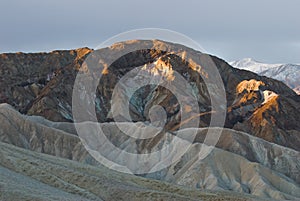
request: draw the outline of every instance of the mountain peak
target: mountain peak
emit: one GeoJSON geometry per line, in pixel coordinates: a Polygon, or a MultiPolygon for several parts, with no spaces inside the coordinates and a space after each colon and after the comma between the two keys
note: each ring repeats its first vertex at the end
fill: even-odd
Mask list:
{"type": "Polygon", "coordinates": [[[248,57],[250,58],[244,58],[240,60],[236,60],[231,62],[229,62],[229,64],[235,67],[243,67],[256,65],[260,63],[260,62],[257,61],[252,58],[248,57]]]}

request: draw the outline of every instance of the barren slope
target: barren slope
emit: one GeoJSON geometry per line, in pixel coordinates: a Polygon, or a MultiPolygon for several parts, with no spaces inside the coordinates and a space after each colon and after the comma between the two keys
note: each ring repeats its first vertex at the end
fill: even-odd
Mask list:
{"type": "MultiPolygon", "coordinates": [[[[202,143],[206,133],[206,129],[199,129],[194,143],[180,159],[170,167],[159,172],[144,176],[174,183],[193,188],[216,190],[231,190],[237,192],[256,195],[262,197],[270,197],[274,199],[295,199],[300,196],[298,193],[300,189],[299,184],[299,152],[273,144],[245,133],[238,132],[228,129],[224,130],[217,147],[210,153],[206,159],[202,160],[198,159],[201,146],[205,149],[211,149],[202,143]]],[[[0,136],[2,141],[35,151],[45,153],[59,157],[75,160],[96,165],[96,163],[85,150],[77,136],[66,131],[74,132],[73,124],[51,122],[39,117],[29,117],[20,114],[7,104],[2,104],[0,108],[0,118],[1,122],[7,122],[0,129],[0,136]]],[[[111,141],[129,151],[143,152],[159,150],[162,144],[170,139],[163,137],[155,143],[144,142],[146,146],[140,146],[140,141],[127,137],[118,129],[114,123],[104,123],[100,126],[108,132],[108,137],[111,141]]],[[[137,133],[151,132],[154,128],[140,123],[123,123],[129,130],[133,130],[137,133]]],[[[30,168],[23,165],[15,165],[19,172],[30,172],[30,168]]],[[[1,159],[3,166],[8,167],[11,163],[6,159],[1,159]]],[[[196,129],[188,129],[180,131],[187,135],[196,129]]],[[[40,162],[33,162],[31,168],[38,168],[40,162]]],[[[52,174],[60,174],[61,170],[54,169],[52,174]]],[[[5,153],[2,156],[8,156],[13,153],[5,153]]],[[[21,151],[13,151],[14,154],[21,153],[21,151]]],[[[1,147],[10,146],[2,144],[1,147]]],[[[64,166],[69,170],[69,165],[64,166]]],[[[64,175],[70,176],[70,172],[64,175]]],[[[47,184],[51,185],[54,180],[47,184]]],[[[32,173],[37,172],[34,169],[32,173]]],[[[114,150],[106,150],[110,152],[114,150]]],[[[46,166],[50,167],[49,163],[46,166]]]]}

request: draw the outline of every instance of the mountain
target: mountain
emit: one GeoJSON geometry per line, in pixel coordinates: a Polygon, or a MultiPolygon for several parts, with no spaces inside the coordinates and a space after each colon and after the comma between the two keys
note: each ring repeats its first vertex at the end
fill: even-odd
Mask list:
{"type": "Polygon", "coordinates": [[[267,64],[258,62],[250,58],[246,58],[238,61],[229,62],[230,65],[237,68],[251,71],[259,74],[260,75],[273,78],[279,80],[283,82],[291,88],[297,93],[300,94],[300,89],[299,91],[300,85],[299,77],[300,71],[300,65],[292,64],[267,64]]]}
{"type": "Polygon", "coordinates": [[[275,68],[280,66],[284,64],[267,64],[259,62],[251,58],[245,58],[243,59],[229,62],[230,65],[237,68],[251,71],[259,74],[260,73],[271,68],[275,68]]]}
{"type": "MultiPolygon", "coordinates": [[[[117,44],[111,47],[95,51],[85,48],[68,51],[55,51],[50,53],[16,54],[1,54],[0,59],[0,83],[1,91],[0,102],[7,102],[24,114],[42,116],[50,120],[72,122],[72,95],[75,79],[83,61],[89,54],[116,55],[127,49],[142,45],[149,48],[131,52],[119,58],[110,65],[107,74],[103,74],[96,91],[95,103],[97,118],[100,122],[111,121],[113,111],[121,111],[125,108],[112,108],[111,103],[113,90],[123,75],[140,66],[146,68],[134,73],[144,74],[153,67],[158,72],[163,73],[164,69],[158,69],[157,62],[171,66],[171,72],[175,71],[194,86],[191,93],[196,93],[199,111],[203,114],[199,120],[199,127],[206,127],[211,123],[210,119],[212,110],[211,99],[216,102],[214,110],[220,114],[227,113],[225,126],[249,133],[275,143],[299,150],[299,97],[289,88],[281,82],[249,72],[235,69],[219,58],[197,52],[189,48],[179,45],[155,40],[153,41],[132,41],[117,44]],[[213,69],[209,65],[215,65],[220,74],[224,86],[213,79],[205,78],[206,74],[213,69]],[[176,54],[167,51],[188,52],[194,55],[193,59],[186,61],[176,54]],[[220,95],[227,98],[223,103],[218,103],[220,95]],[[198,65],[203,67],[202,71],[195,70],[198,65]],[[156,46],[166,51],[157,50],[156,46]],[[224,88],[226,94],[220,89],[224,88]],[[227,106],[228,110],[224,111],[227,106]]],[[[130,116],[133,121],[149,121],[148,112],[153,105],[160,105],[166,109],[167,120],[166,125],[167,129],[176,130],[180,125],[181,118],[180,107],[176,98],[171,92],[163,87],[149,85],[136,91],[133,97],[123,89],[116,95],[115,99],[122,100],[119,104],[126,104],[124,100],[129,100],[130,116]]],[[[132,77],[133,83],[124,83],[124,87],[147,85],[143,80],[132,77]]],[[[173,92],[186,97],[184,86],[177,87],[173,92]]],[[[197,118],[199,114],[193,110],[187,110],[186,116],[197,118]]],[[[184,102],[186,108],[196,106],[191,104],[189,99],[184,102]]],[[[104,66],[108,65],[102,57],[100,65],[104,66]]],[[[85,96],[87,102],[91,101],[94,97],[85,96]]],[[[169,83],[178,83],[170,80],[169,83]]]]}
{"type": "Polygon", "coordinates": [[[264,76],[271,77],[278,80],[282,81],[299,94],[300,81],[299,77],[300,73],[300,65],[289,64],[285,64],[278,67],[269,69],[262,72],[260,74],[264,76]]]}
{"type": "MultiPolygon", "coordinates": [[[[150,199],[152,195],[167,200],[196,200],[200,198],[204,200],[224,200],[295,199],[299,199],[299,173],[300,129],[299,125],[300,97],[291,89],[280,81],[251,72],[234,68],[223,60],[194,50],[179,44],[175,44],[157,40],[135,40],[122,42],[99,50],[84,48],[46,53],[12,53],[0,55],[0,104],[0,112],[1,168],[5,175],[12,174],[14,178],[27,180],[33,185],[37,185],[41,182],[49,186],[41,186],[41,191],[58,192],[58,195],[72,196],[79,195],[86,199],[118,200],[125,193],[124,199],[134,199],[139,200],[150,199]],[[85,139],[76,131],[75,126],[83,126],[84,133],[94,136],[98,134],[94,126],[105,131],[106,139],[127,152],[142,154],[156,152],[177,137],[191,145],[185,153],[168,166],[156,171],[156,164],[146,165],[148,173],[136,174],[143,177],[155,179],[156,181],[130,176],[105,169],[89,154],[102,150],[112,160],[117,161],[134,172],[141,167],[139,159],[125,160],[120,152],[113,149],[97,138],[85,139]],[[74,99],[73,89],[86,89],[90,86],[77,83],[78,75],[96,82],[93,95],[86,90],[78,90],[80,98],[74,99]],[[213,150],[209,139],[219,134],[220,139],[213,150]],[[110,184],[101,175],[107,174],[116,179],[116,183],[110,184]],[[158,78],[164,80],[165,86],[154,85],[158,78]],[[91,145],[88,152],[83,144],[87,139],[91,145]],[[201,152],[209,153],[205,159],[198,158],[201,152]],[[218,128],[223,121],[226,129],[218,128]],[[82,115],[83,119],[76,119],[74,115],[82,115]],[[84,108],[84,102],[93,107],[84,108]],[[20,160],[30,158],[30,163],[20,160]],[[92,182],[104,183],[102,187],[92,182]],[[149,187],[141,181],[152,183],[149,187]],[[170,197],[173,191],[180,193],[170,197]],[[209,198],[207,190],[214,195],[209,198]],[[113,63],[109,60],[117,55],[113,63]],[[43,163],[43,168],[39,168],[39,163],[43,163]],[[127,187],[131,193],[125,194],[127,187]],[[91,115],[94,109],[96,117],[91,115]],[[93,174],[89,168],[95,168],[93,174]],[[187,82],[177,81],[182,78],[187,82]],[[86,176],[79,176],[88,171],[86,176]],[[204,196],[199,196],[203,189],[204,196]],[[97,193],[96,188],[103,189],[97,193]],[[44,167],[47,173],[41,172],[44,167]],[[198,192],[191,189],[202,189],[198,192]],[[56,157],[60,162],[55,163],[56,157]],[[40,174],[34,175],[37,170],[40,174]],[[129,183],[122,181],[128,179],[129,183]]],[[[182,149],[178,146],[171,146],[169,152],[176,153],[182,149]]],[[[9,188],[12,197],[15,192],[9,188]]],[[[165,155],[157,155],[158,160],[165,155]]],[[[10,182],[10,186],[17,185],[10,182]]]]}

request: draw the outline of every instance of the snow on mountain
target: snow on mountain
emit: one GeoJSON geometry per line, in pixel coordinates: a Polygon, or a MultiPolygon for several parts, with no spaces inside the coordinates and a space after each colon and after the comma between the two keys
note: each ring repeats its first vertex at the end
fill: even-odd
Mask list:
{"type": "Polygon", "coordinates": [[[300,94],[300,65],[298,64],[269,64],[258,62],[251,58],[245,58],[245,59],[229,62],[230,65],[237,68],[246,70],[251,71],[263,76],[271,77],[271,78],[279,80],[283,82],[299,94],[300,94]]]}
{"type": "Polygon", "coordinates": [[[256,73],[260,73],[261,72],[269,69],[272,68],[278,67],[282,65],[283,64],[267,64],[259,62],[251,58],[245,58],[241,60],[238,60],[230,62],[229,63],[231,66],[242,69],[251,71],[256,73]]]}

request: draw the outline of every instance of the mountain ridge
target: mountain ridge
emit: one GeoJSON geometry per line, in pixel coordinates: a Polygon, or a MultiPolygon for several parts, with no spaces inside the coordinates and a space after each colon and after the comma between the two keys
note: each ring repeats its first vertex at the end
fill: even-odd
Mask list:
{"type": "Polygon", "coordinates": [[[247,58],[239,60],[230,62],[228,63],[231,65],[237,68],[251,71],[263,76],[271,77],[273,78],[281,81],[288,85],[291,88],[298,94],[300,94],[299,86],[300,86],[299,76],[300,72],[300,65],[298,64],[269,64],[258,62],[251,58],[247,58]]]}
{"type": "MultiPolygon", "coordinates": [[[[249,72],[232,68],[224,60],[192,50],[184,47],[162,41],[144,41],[136,41],[122,42],[107,48],[99,50],[103,55],[110,54],[119,54],[127,48],[143,45],[150,48],[129,53],[116,60],[108,69],[109,73],[102,76],[96,94],[96,112],[99,122],[110,121],[111,107],[110,103],[113,89],[124,74],[138,66],[149,65],[149,68],[153,68],[155,61],[159,59],[165,62],[169,59],[174,69],[179,73],[189,82],[195,84],[194,90],[197,95],[199,107],[202,112],[209,113],[211,105],[210,98],[212,94],[218,100],[220,86],[211,80],[211,85],[214,89],[211,95],[202,77],[194,68],[198,65],[215,65],[219,71],[226,91],[227,105],[228,109],[225,126],[229,128],[234,128],[282,145],[286,145],[295,149],[299,149],[299,140],[288,140],[291,134],[287,130],[292,130],[292,136],[297,136],[299,131],[296,112],[300,110],[297,104],[299,97],[293,91],[281,82],[249,72]],[[172,53],[172,48],[183,55],[185,51],[190,51],[198,57],[200,63],[191,63],[172,53]],[[267,96],[262,95],[265,91],[272,91],[280,97],[268,108],[264,102],[267,96]],[[266,123],[272,126],[274,121],[276,126],[266,135],[262,129],[266,123]],[[289,110],[294,114],[290,121],[286,120],[286,115],[289,110]],[[170,53],[155,49],[157,47],[171,51],[170,53]],[[257,118],[254,110],[260,110],[257,118]],[[251,87],[252,83],[256,86],[254,91],[251,87]],[[276,112],[277,104],[280,112],[276,112]],[[257,124],[255,119],[261,119],[257,124]],[[238,85],[241,89],[237,90],[238,85]]],[[[85,48],[68,51],[57,51],[47,54],[12,54],[6,58],[0,57],[0,85],[1,89],[0,96],[0,102],[7,102],[25,114],[43,116],[50,120],[72,122],[72,94],[75,78],[87,56],[95,51],[85,48]]],[[[180,121],[179,106],[169,105],[169,101],[176,101],[175,97],[169,92],[162,88],[155,87],[137,91],[138,98],[147,95],[142,93],[148,92],[148,103],[143,103],[141,98],[130,104],[130,113],[134,121],[148,120],[146,115],[153,104],[158,104],[166,108],[169,118],[167,124],[168,128],[177,128],[180,121]],[[167,96],[162,101],[158,98],[162,96],[167,96]]],[[[200,126],[207,126],[210,121],[210,115],[200,117],[200,126]]],[[[219,105],[219,111],[226,106],[219,105]]],[[[177,90],[180,95],[185,90],[177,90]]],[[[135,80],[137,86],[142,83],[135,80]]],[[[128,97],[126,93],[119,96],[128,97]]],[[[191,116],[198,115],[190,113],[191,116]]]]}
{"type": "MultiPolygon", "coordinates": [[[[92,165],[96,168],[101,166],[90,154],[83,145],[76,130],[75,125],[99,125],[105,132],[106,137],[116,146],[127,152],[141,154],[159,151],[162,146],[169,143],[177,135],[191,144],[190,149],[171,165],[157,172],[139,175],[184,186],[189,189],[209,189],[215,192],[222,190],[245,194],[244,200],[258,199],[257,197],[283,200],[299,198],[299,161],[300,129],[299,125],[300,97],[283,82],[245,70],[234,68],[222,59],[202,53],[180,45],[157,40],[135,40],[120,43],[98,50],[92,50],[87,48],[32,54],[0,54],[0,115],[0,140],[5,143],[0,145],[1,169],[8,174],[9,170],[18,179],[33,178],[58,188],[60,194],[69,193],[82,196],[87,199],[96,198],[102,194],[93,190],[93,185],[75,179],[81,177],[82,172],[73,170],[74,166],[92,165]],[[96,88],[96,94],[90,94],[84,91],[83,100],[88,103],[95,103],[96,119],[89,121],[90,113],[86,116],[72,96],[76,77],[80,73],[89,78],[101,75],[101,79],[96,88]],[[54,168],[48,178],[63,178],[59,182],[55,179],[50,181],[42,177],[31,175],[31,170],[43,175],[35,161],[54,168]],[[171,85],[175,84],[172,90],[151,84],[146,80],[147,76],[154,80],[159,76],[171,85]],[[215,115],[225,114],[225,129],[217,128],[211,118],[215,115]],[[214,149],[205,137],[219,133],[220,137],[214,149]],[[73,114],[75,106],[87,121],[75,121],[73,114]],[[187,97],[187,89],[190,89],[196,98],[196,102],[188,98],[179,103],[178,97],[187,97]],[[132,136],[146,136],[158,130],[163,125],[163,130],[152,138],[138,139],[132,136]],[[63,164],[69,164],[72,170],[63,175],[55,171],[62,170],[63,164]],[[96,66],[83,65],[91,55],[97,62],[96,66]],[[211,69],[215,67],[220,75],[221,83],[217,83],[211,69]],[[180,75],[189,83],[176,85],[176,80],[180,75]],[[201,150],[210,154],[203,161],[199,156],[201,150]],[[129,116],[122,116],[122,111],[126,111],[126,99],[129,105],[128,110],[129,116]],[[53,164],[56,157],[61,159],[61,163],[58,168],[53,164]],[[108,60],[116,55],[121,55],[111,65],[108,60]],[[122,53],[139,46],[145,47],[125,54],[122,53]],[[219,99],[221,93],[224,88],[225,102],[219,99]],[[197,125],[180,127],[196,120],[197,125]],[[121,81],[118,93],[112,93],[121,81]],[[93,69],[101,69],[94,74],[88,74],[93,69]],[[39,153],[47,154],[44,161],[39,153]],[[121,130],[116,124],[124,126],[125,130],[121,130]],[[31,164],[21,158],[30,158],[31,164]],[[115,119],[114,112],[121,115],[115,119]],[[70,183],[64,187],[61,182],[70,183]],[[183,116],[181,111],[185,111],[187,115],[183,116]],[[123,76],[128,77],[121,83],[123,76]],[[212,108],[212,99],[216,106],[212,108]],[[70,181],[69,175],[75,175],[70,181]],[[192,110],[195,105],[199,110],[192,110]],[[75,161],[72,165],[67,160],[75,161]],[[137,89],[133,86],[144,86],[137,89]],[[101,60],[96,56],[99,52],[101,60]],[[164,113],[160,113],[160,109],[164,109],[164,113]],[[190,139],[195,133],[195,139],[190,139]],[[118,101],[112,102],[113,97],[118,101]]],[[[90,148],[95,152],[99,151],[98,147],[105,147],[104,154],[129,168],[138,169],[139,160],[124,160],[118,150],[111,150],[94,139],[90,148]]],[[[117,199],[123,197],[113,189],[109,195],[101,191],[105,198],[117,199]],[[118,197],[113,197],[114,191],[118,197]]],[[[111,188],[125,191],[119,184],[123,181],[118,180],[111,188]]],[[[166,200],[170,199],[168,186],[165,191],[153,195],[162,196],[167,192],[166,200]]],[[[140,200],[144,197],[132,190],[136,199],[140,200]]],[[[170,150],[176,153],[179,147],[171,146],[170,150]]],[[[195,192],[190,199],[197,199],[199,195],[195,192]]],[[[97,130],[90,129],[89,134],[97,134],[97,130]]],[[[150,199],[151,195],[148,191],[143,194],[150,199]]],[[[149,172],[156,167],[149,165],[149,172]]],[[[189,199],[174,195],[178,199],[189,199]]],[[[215,200],[211,196],[206,200],[215,200]]],[[[227,199],[215,196],[216,199],[227,199]]]]}

